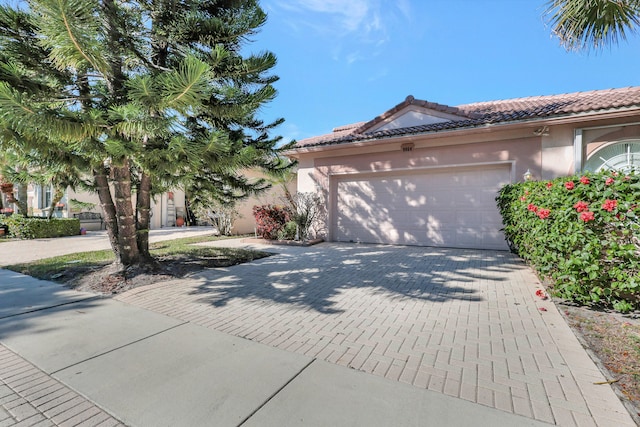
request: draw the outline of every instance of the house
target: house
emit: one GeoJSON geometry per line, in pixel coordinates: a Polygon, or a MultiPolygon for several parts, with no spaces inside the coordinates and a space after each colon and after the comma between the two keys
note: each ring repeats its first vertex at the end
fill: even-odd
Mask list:
{"type": "MultiPolygon", "coordinates": [[[[186,212],[184,191],[178,190],[155,196],[151,201],[151,216],[150,223],[152,229],[175,226],[180,223],[179,217],[185,218],[186,212]]],[[[58,217],[73,217],[75,213],[86,212],[102,213],[97,194],[84,191],[74,191],[68,188],[57,206],[53,216],[58,217]],[[86,207],[76,207],[72,200],[80,202],[86,207]]],[[[27,197],[30,214],[34,216],[47,216],[52,200],[53,187],[31,184],[28,187],[27,197]]],[[[91,230],[97,230],[103,228],[98,222],[97,224],[82,225],[91,230]]],[[[134,198],[131,203],[136,203],[134,198]]]]}
{"type": "Polygon", "coordinates": [[[521,180],[525,174],[536,180],[546,180],[587,170],[640,168],[640,87],[616,89],[493,101],[451,106],[416,99],[412,96],[372,120],[335,128],[332,133],[299,141],[288,154],[299,161],[297,192],[319,192],[325,200],[327,215],[322,226],[323,237],[330,241],[338,241],[490,249],[508,249],[501,230],[502,225],[495,201],[496,193],[503,185],[521,180]]]}
{"type": "MultiPolygon", "coordinates": [[[[151,214],[150,225],[151,229],[180,226],[183,222],[179,218],[186,218],[187,203],[184,191],[180,189],[154,196],[151,201],[151,214]]],[[[273,184],[271,188],[256,195],[250,196],[246,199],[238,201],[234,207],[237,214],[234,219],[232,230],[232,234],[253,234],[257,226],[253,214],[253,206],[267,204],[284,204],[284,190],[281,184],[273,184]]],[[[97,194],[67,189],[54,213],[55,217],[71,217],[80,212],[102,213],[97,194]],[[80,209],[71,200],[76,200],[88,206],[80,209]]],[[[46,216],[51,205],[53,194],[53,187],[31,184],[28,187],[27,197],[30,214],[36,216],[46,216]]],[[[268,178],[264,174],[257,171],[247,170],[242,173],[252,179],[268,178]]],[[[82,225],[89,230],[97,230],[105,227],[99,222],[82,225]]],[[[295,179],[286,185],[291,192],[295,193],[295,179]]],[[[6,201],[6,195],[0,193],[0,197],[5,197],[3,206],[14,206],[6,201]]]]}

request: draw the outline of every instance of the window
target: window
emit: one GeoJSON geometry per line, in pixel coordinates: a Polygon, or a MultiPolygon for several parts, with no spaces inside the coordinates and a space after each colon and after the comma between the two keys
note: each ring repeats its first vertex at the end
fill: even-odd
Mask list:
{"type": "Polygon", "coordinates": [[[38,187],[39,191],[39,204],[38,208],[40,209],[44,209],[50,207],[52,200],[52,190],[51,186],[48,186],[44,187],[40,186],[38,187]]]}
{"type": "Polygon", "coordinates": [[[584,169],[590,171],[598,171],[611,169],[627,171],[634,170],[640,170],[640,141],[626,141],[607,145],[592,153],[586,163],[584,169]]]}

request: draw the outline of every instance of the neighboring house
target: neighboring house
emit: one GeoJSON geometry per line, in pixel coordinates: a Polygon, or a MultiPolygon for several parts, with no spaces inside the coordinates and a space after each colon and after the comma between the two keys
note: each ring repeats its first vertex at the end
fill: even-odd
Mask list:
{"type": "MultiPolygon", "coordinates": [[[[253,214],[253,207],[257,205],[272,204],[284,205],[284,190],[281,184],[274,184],[271,188],[259,194],[236,203],[235,209],[238,213],[232,226],[232,234],[251,234],[255,233],[256,223],[253,214]]],[[[179,217],[185,218],[186,212],[185,194],[181,189],[155,196],[151,202],[151,229],[180,226],[179,217]]],[[[86,192],[75,192],[68,189],[55,210],[54,217],[73,217],[74,213],[85,212],[91,212],[102,213],[97,194],[86,192]],[[70,201],[74,200],[95,205],[90,209],[74,209],[70,201]]],[[[46,216],[51,205],[53,194],[53,188],[49,186],[32,185],[28,186],[28,205],[32,215],[37,216],[46,216]]],[[[244,174],[250,178],[264,178],[264,175],[256,171],[245,171],[244,174]]],[[[294,195],[296,183],[295,178],[286,185],[294,195]]],[[[100,224],[90,224],[88,229],[100,229],[100,224]]]]}
{"type": "MultiPolygon", "coordinates": [[[[183,191],[177,190],[177,191],[164,193],[153,198],[151,202],[151,228],[154,229],[165,227],[172,227],[179,223],[178,217],[185,218],[186,207],[185,206],[185,196],[183,191]]],[[[55,217],[73,217],[74,213],[85,212],[93,212],[102,213],[97,194],[88,192],[78,192],[68,189],[65,193],[54,213],[55,217]],[[95,205],[90,209],[74,209],[70,201],[74,199],[86,203],[95,205]]],[[[28,186],[28,205],[32,215],[37,216],[46,216],[51,204],[53,188],[50,186],[32,185],[28,186]]],[[[134,199],[131,203],[135,203],[134,199]]],[[[100,228],[94,226],[95,229],[100,228]]]]}
{"type": "Polygon", "coordinates": [[[298,160],[298,192],[318,191],[324,198],[328,215],[324,227],[324,237],[331,241],[339,241],[491,249],[508,249],[501,230],[502,225],[495,201],[496,193],[504,184],[519,181],[528,170],[534,179],[543,180],[601,168],[640,168],[640,87],[626,88],[475,103],[453,107],[415,99],[411,96],[391,109],[370,121],[336,128],[332,133],[299,141],[287,155],[298,160]]]}

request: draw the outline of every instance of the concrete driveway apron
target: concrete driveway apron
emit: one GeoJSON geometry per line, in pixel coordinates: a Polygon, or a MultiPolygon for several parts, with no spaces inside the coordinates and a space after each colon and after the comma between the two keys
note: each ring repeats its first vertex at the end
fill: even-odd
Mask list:
{"type": "Polygon", "coordinates": [[[128,291],[115,299],[188,322],[306,356],[545,422],[566,426],[630,426],[635,425],[610,386],[593,384],[606,380],[581,346],[552,303],[534,297],[540,286],[536,276],[515,256],[507,252],[433,248],[324,243],[310,248],[250,245],[234,240],[214,244],[228,246],[262,248],[279,254],[249,264],[210,270],[187,279],[160,283],[128,291]]]}

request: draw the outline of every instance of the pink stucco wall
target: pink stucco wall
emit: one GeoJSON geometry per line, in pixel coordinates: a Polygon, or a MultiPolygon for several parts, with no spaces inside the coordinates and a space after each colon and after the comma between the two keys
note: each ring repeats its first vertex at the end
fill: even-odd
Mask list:
{"type": "Polygon", "coordinates": [[[392,151],[319,158],[314,159],[313,166],[309,165],[304,169],[301,164],[300,172],[304,171],[309,174],[309,179],[299,181],[298,191],[313,191],[319,187],[328,189],[330,175],[336,174],[374,172],[415,169],[444,166],[482,164],[511,161],[515,165],[513,172],[515,178],[521,177],[528,168],[540,177],[541,163],[541,145],[539,136],[526,139],[499,141],[432,147],[415,148],[410,152],[403,152],[398,146],[392,151]]]}

